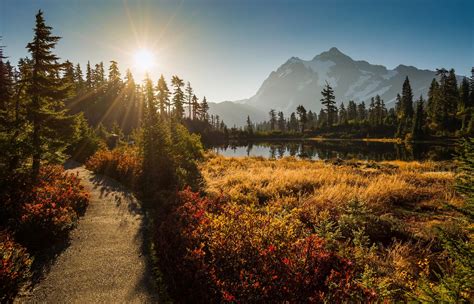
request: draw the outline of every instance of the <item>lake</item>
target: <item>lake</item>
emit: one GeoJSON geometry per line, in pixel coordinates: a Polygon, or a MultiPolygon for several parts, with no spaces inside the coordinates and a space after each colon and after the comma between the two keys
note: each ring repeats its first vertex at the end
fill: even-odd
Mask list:
{"type": "Polygon", "coordinates": [[[210,149],[224,156],[235,157],[258,156],[269,158],[281,158],[287,156],[292,156],[300,158],[316,160],[322,160],[339,158],[344,160],[351,159],[379,161],[388,160],[450,160],[454,157],[455,148],[453,144],[437,143],[424,143],[408,144],[402,143],[380,142],[351,141],[345,140],[338,141],[334,140],[324,141],[302,140],[296,141],[287,141],[279,142],[273,141],[241,143],[229,143],[211,146],[210,149]]]}

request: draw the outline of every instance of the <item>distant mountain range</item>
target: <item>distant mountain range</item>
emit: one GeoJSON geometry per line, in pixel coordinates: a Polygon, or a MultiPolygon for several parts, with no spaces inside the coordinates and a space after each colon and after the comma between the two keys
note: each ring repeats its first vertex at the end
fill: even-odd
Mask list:
{"type": "Polygon", "coordinates": [[[384,66],[371,64],[366,61],[357,61],[341,52],[335,47],[318,55],[308,61],[295,57],[291,58],[268,76],[255,95],[247,99],[234,102],[228,101],[220,103],[210,103],[210,113],[219,115],[228,126],[243,126],[248,114],[253,122],[259,122],[268,119],[268,113],[271,108],[288,114],[296,110],[297,105],[302,105],[308,110],[319,113],[321,106],[321,90],[326,81],[334,88],[338,106],[342,101],[347,105],[348,100],[353,100],[357,102],[366,101],[378,94],[382,97],[388,107],[393,107],[397,93],[401,92],[402,84],[406,76],[409,77],[415,99],[421,94],[426,97],[431,82],[435,75],[435,71],[418,69],[412,66],[399,65],[393,70],[388,69],[384,66]]]}

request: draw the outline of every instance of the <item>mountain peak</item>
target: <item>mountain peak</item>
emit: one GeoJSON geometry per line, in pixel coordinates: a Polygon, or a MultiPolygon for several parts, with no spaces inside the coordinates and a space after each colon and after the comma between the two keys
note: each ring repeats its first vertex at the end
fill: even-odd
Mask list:
{"type": "Polygon", "coordinates": [[[352,60],[350,57],[343,53],[337,48],[336,47],[332,47],[327,51],[323,52],[320,54],[314,57],[313,60],[318,60],[316,59],[324,60],[339,59],[352,60]]]}
{"type": "Polygon", "coordinates": [[[336,55],[343,54],[338,48],[334,47],[332,47],[332,49],[331,47],[327,53],[334,54],[338,54],[336,55]]]}

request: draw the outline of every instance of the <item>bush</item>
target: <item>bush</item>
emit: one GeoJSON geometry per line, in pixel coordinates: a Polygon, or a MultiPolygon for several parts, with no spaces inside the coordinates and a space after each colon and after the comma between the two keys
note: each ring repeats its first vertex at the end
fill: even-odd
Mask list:
{"type": "Polygon", "coordinates": [[[2,223],[16,232],[17,240],[28,247],[34,249],[42,248],[47,245],[64,238],[73,227],[79,215],[83,214],[89,200],[88,194],[80,183],[80,179],[75,175],[66,173],[61,166],[43,166],[38,177],[38,182],[34,183],[26,173],[18,173],[1,181],[2,187],[5,186],[1,194],[2,219],[2,223]]]}
{"type": "Polygon", "coordinates": [[[325,240],[313,234],[301,234],[302,224],[296,220],[298,214],[290,212],[282,216],[276,216],[282,209],[263,211],[253,207],[229,203],[224,205],[219,199],[211,200],[187,189],[178,194],[178,208],[161,225],[156,238],[158,255],[162,269],[167,276],[178,297],[184,301],[217,302],[227,301],[232,302],[318,302],[327,301],[342,302],[350,300],[369,300],[375,296],[372,292],[359,286],[354,278],[356,274],[351,262],[327,248],[325,240]]]}
{"type": "Polygon", "coordinates": [[[86,168],[96,173],[103,174],[115,179],[132,188],[136,186],[139,177],[142,171],[142,158],[139,156],[138,149],[126,146],[112,150],[104,149],[97,151],[85,164],[86,168]]]}
{"type": "Polygon", "coordinates": [[[0,255],[1,259],[0,268],[0,302],[3,303],[7,301],[15,295],[20,285],[30,277],[30,269],[32,262],[32,260],[24,247],[15,242],[9,234],[5,231],[0,231],[0,255]]]}

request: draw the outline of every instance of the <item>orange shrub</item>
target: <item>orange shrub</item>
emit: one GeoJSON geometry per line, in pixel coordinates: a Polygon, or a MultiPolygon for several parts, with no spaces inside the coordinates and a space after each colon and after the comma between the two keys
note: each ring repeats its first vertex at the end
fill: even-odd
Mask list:
{"type": "Polygon", "coordinates": [[[221,302],[255,302],[270,303],[287,301],[291,303],[318,303],[324,301],[342,302],[352,299],[362,299],[369,300],[376,296],[372,292],[359,286],[354,278],[356,274],[351,262],[327,248],[325,240],[310,232],[298,231],[304,229],[303,225],[296,220],[297,214],[289,213],[284,216],[276,217],[277,210],[263,211],[254,207],[229,203],[224,204],[218,199],[211,200],[187,189],[178,193],[178,202],[181,206],[163,222],[157,235],[157,249],[162,269],[167,276],[178,297],[184,301],[221,302]]]}
{"type": "Polygon", "coordinates": [[[86,163],[86,167],[93,172],[103,174],[113,178],[125,184],[130,187],[135,187],[142,170],[142,161],[136,148],[124,147],[111,150],[106,149],[100,150],[90,157],[86,163]]]}

